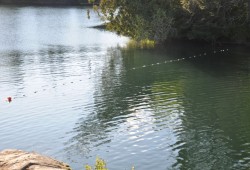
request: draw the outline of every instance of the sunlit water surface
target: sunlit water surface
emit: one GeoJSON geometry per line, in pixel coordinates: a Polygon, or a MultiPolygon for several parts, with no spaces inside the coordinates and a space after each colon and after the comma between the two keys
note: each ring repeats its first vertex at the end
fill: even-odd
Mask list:
{"type": "Polygon", "coordinates": [[[18,7],[1,6],[0,12],[0,149],[15,148],[30,151],[35,151],[69,163],[76,170],[83,169],[84,164],[93,164],[97,155],[105,159],[110,170],[122,170],[129,169],[134,165],[136,170],[195,169],[246,169],[250,167],[250,59],[248,50],[240,47],[214,47],[183,45],[172,45],[165,48],[147,50],[133,49],[123,49],[129,39],[106,31],[88,28],[101,23],[94,13],[91,14],[91,20],[87,20],[86,9],[78,8],[18,7]],[[9,103],[5,102],[7,96],[13,96],[13,102],[9,103]],[[229,51],[218,52],[222,49],[229,49],[229,51]],[[196,54],[197,58],[187,58],[196,54]]]}

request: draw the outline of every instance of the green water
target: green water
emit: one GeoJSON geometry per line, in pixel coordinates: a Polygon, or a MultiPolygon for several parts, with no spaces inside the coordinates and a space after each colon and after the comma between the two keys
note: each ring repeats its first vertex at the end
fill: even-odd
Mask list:
{"type": "Polygon", "coordinates": [[[105,159],[110,170],[120,170],[129,169],[134,165],[136,170],[143,170],[188,169],[192,170],[235,169],[248,169],[250,165],[250,57],[248,47],[216,46],[210,46],[185,43],[179,43],[153,49],[124,49],[128,41],[127,37],[120,37],[110,32],[88,28],[101,22],[96,15],[92,14],[92,20],[87,20],[86,9],[76,8],[22,7],[14,7],[2,6],[0,10],[0,99],[0,150],[14,148],[38,152],[69,163],[73,169],[80,170],[85,163],[93,164],[97,155],[105,159]],[[13,100],[10,104],[3,100],[8,96],[12,96],[13,100]]]}

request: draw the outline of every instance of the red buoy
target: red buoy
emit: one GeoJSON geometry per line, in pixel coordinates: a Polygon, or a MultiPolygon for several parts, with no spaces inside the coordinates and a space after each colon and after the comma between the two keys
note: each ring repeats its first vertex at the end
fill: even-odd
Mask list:
{"type": "Polygon", "coordinates": [[[6,101],[10,103],[11,101],[12,103],[12,97],[7,97],[7,100],[6,101]]]}

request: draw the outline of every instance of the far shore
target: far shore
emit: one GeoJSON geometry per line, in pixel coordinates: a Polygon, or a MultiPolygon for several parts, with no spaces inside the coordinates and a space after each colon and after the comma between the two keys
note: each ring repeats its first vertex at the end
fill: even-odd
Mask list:
{"type": "MultiPolygon", "coordinates": [[[[20,6],[46,6],[59,7],[76,6],[92,6],[94,5],[87,2],[89,1],[85,0],[81,2],[77,0],[59,0],[52,2],[48,0],[42,0],[44,1],[36,0],[38,1],[26,0],[19,0],[21,1],[15,0],[0,0],[0,5],[20,6]]],[[[96,5],[98,4],[97,2],[96,5]]]]}

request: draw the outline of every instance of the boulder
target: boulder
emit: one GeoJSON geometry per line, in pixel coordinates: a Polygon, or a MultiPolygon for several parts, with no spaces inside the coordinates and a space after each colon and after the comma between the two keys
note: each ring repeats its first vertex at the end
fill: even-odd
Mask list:
{"type": "Polygon", "coordinates": [[[9,150],[4,150],[0,152],[0,169],[3,170],[71,170],[71,168],[67,164],[58,161],[49,157],[41,155],[37,153],[33,152],[26,152],[21,150],[7,149],[9,150]]]}

